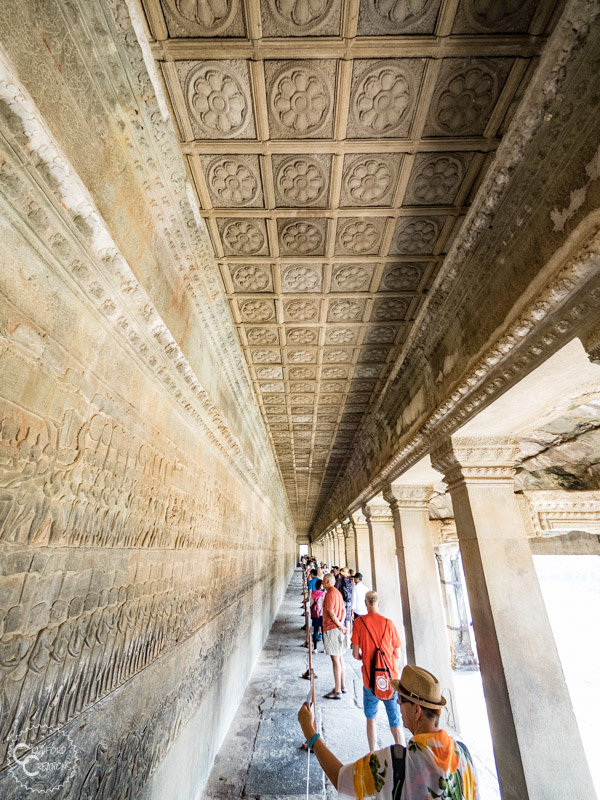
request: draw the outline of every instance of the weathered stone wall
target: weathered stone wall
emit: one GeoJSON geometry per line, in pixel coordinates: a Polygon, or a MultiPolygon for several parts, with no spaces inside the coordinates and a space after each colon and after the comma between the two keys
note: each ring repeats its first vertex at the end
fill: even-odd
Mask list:
{"type": "Polygon", "coordinates": [[[160,114],[125,4],[40,2],[0,5],[3,50],[0,65],[0,797],[24,798],[37,788],[54,798],[196,797],[233,714],[284,591],[295,557],[295,542],[287,505],[204,236],[189,205],[184,172],[166,120],[160,114]]]}

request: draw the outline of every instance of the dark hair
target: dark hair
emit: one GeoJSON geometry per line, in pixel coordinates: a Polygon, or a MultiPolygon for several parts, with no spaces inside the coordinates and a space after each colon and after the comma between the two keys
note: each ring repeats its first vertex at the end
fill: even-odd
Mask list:
{"type": "Polygon", "coordinates": [[[360,572],[356,572],[353,576],[353,578],[357,578],[360,580],[362,580],[363,577],[361,573],[360,572]]]}
{"type": "Polygon", "coordinates": [[[317,571],[318,570],[314,568],[312,569],[310,574],[316,577],[318,573],[317,571]]]}
{"type": "Polygon", "coordinates": [[[322,587],[323,582],[321,581],[323,580],[319,579],[316,581],[315,588],[316,590],[320,590],[322,587]]]}

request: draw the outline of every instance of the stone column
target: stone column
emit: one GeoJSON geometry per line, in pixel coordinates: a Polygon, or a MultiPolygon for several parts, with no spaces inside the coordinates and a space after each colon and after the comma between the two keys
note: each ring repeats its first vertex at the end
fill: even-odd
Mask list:
{"type": "Polygon", "coordinates": [[[452,498],[472,615],[500,786],[503,800],[563,800],[567,798],[595,798],[595,792],[530,551],[525,525],[514,493],[513,466],[518,447],[510,440],[491,437],[446,439],[431,455],[432,465],[445,476],[452,498]]]}
{"type": "Polygon", "coordinates": [[[345,552],[345,565],[356,571],[356,550],[354,529],[349,521],[342,521],[341,524],[344,538],[345,552]]]}
{"type": "Polygon", "coordinates": [[[381,606],[381,613],[392,620],[401,633],[403,625],[400,591],[396,561],[396,545],[393,519],[389,505],[382,498],[378,498],[362,508],[370,531],[371,558],[373,577],[373,587],[379,594],[381,606]]]}
{"type": "Polygon", "coordinates": [[[370,542],[370,531],[366,519],[362,511],[357,511],[352,514],[356,539],[357,561],[357,569],[363,576],[364,583],[370,588],[373,588],[373,579],[370,542]]]}
{"type": "Polygon", "coordinates": [[[436,556],[442,587],[442,594],[446,611],[447,625],[451,647],[451,664],[454,669],[473,671],[480,668],[472,647],[470,625],[470,615],[468,611],[463,589],[463,582],[459,547],[455,541],[439,545],[436,556]]]}
{"type": "Polygon", "coordinates": [[[343,534],[340,526],[336,525],[333,532],[334,540],[335,559],[334,564],[339,567],[344,566],[345,548],[343,534]]]}
{"type": "Polygon", "coordinates": [[[327,535],[327,564],[330,569],[334,563],[334,543],[333,532],[329,531],[327,535]]]}
{"type": "Polygon", "coordinates": [[[458,719],[450,657],[450,651],[432,535],[433,531],[428,512],[428,505],[433,492],[432,487],[391,485],[384,492],[384,497],[389,504],[393,521],[398,569],[402,601],[402,611],[406,641],[407,661],[429,670],[438,677],[447,703],[448,723],[458,731],[458,719]]]}

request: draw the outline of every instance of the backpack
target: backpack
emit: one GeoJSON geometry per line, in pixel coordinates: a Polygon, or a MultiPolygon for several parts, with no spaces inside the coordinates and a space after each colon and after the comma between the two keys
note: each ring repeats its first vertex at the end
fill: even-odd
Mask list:
{"type": "Polygon", "coordinates": [[[406,763],[406,748],[401,745],[391,745],[390,752],[392,762],[393,774],[393,783],[392,800],[400,800],[405,779],[406,763]]]}
{"type": "Polygon", "coordinates": [[[365,627],[375,647],[369,671],[369,688],[378,699],[387,700],[393,696],[394,690],[391,684],[391,674],[383,651],[381,648],[386,633],[389,620],[386,619],[384,630],[380,644],[377,645],[365,621],[365,617],[358,617],[365,627]]]}

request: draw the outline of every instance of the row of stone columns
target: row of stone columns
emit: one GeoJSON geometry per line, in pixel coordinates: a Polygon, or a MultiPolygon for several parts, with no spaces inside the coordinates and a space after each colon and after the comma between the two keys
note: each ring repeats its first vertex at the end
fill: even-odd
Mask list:
{"type": "MultiPolygon", "coordinates": [[[[513,468],[516,452],[514,442],[502,439],[455,439],[445,441],[431,455],[432,464],[448,487],[453,505],[499,779],[503,800],[562,800],[566,797],[595,797],[594,788],[534,566],[525,523],[514,491],[513,468]]],[[[404,630],[406,660],[429,669],[438,676],[447,699],[450,725],[459,728],[451,664],[472,667],[477,663],[471,650],[464,603],[456,589],[461,574],[457,554],[440,555],[446,598],[442,597],[428,507],[433,487],[392,484],[388,485],[382,494],[337,525],[317,545],[316,553],[330,564],[347,565],[362,572],[365,581],[380,593],[382,612],[404,630]],[[451,626],[456,634],[449,642],[443,602],[450,610],[451,626]]]]}

